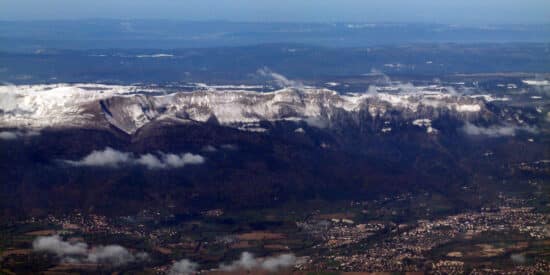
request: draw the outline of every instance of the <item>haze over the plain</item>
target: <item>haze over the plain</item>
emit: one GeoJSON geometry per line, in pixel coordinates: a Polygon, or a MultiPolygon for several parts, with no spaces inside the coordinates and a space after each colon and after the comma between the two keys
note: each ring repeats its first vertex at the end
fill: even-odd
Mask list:
{"type": "Polygon", "coordinates": [[[266,22],[338,22],[345,21],[368,22],[420,22],[462,24],[519,24],[546,23],[550,22],[550,3],[545,0],[486,0],[482,1],[470,0],[457,1],[445,0],[419,0],[415,1],[395,0],[330,0],[320,1],[304,0],[300,1],[284,0],[267,0],[263,1],[245,0],[191,0],[187,1],[165,0],[152,1],[146,0],[98,0],[94,1],[74,0],[21,0],[17,1],[0,0],[0,20],[47,20],[99,18],[134,19],[207,20],[220,20],[266,22]]]}

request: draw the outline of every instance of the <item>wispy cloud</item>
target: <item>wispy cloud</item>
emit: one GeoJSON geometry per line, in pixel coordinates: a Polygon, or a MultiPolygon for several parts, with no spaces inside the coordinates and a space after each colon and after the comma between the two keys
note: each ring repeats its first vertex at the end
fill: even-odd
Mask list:
{"type": "Polygon", "coordinates": [[[525,131],[533,134],[538,133],[538,129],[534,127],[527,126],[507,125],[495,125],[487,127],[483,127],[477,126],[471,123],[466,123],[462,129],[466,134],[476,136],[498,137],[511,136],[515,136],[517,131],[525,131]]]}
{"type": "Polygon", "coordinates": [[[74,166],[96,166],[113,167],[117,167],[121,165],[129,163],[134,162],[134,160],[131,153],[121,152],[113,149],[107,146],[104,150],[100,151],[94,151],[80,160],[76,161],[67,160],[66,163],[70,164],[74,166]]]}
{"type": "Polygon", "coordinates": [[[10,140],[17,139],[18,136],[16,132],[7,131],[3,131],[1,132],[0,133],[0,139],[6,140],[10,140]]]}
{"type": "Polygon", "coordinates": [[[198,264],[191,261],[187,259],[183,259],[173,264],[171,268],[168,273],[170,275],[186,275],[194,273],[198,268],[198,264]]]}
{"type": "Polygon", "coordinates": [[[135,254],[130,252],[129,250],[119,245],[96,246],[91,248],[85,242],[70,242],[62,240],[59,235],[52,235],[54,236],[38,237],[33,242],[33,250],[36,251],[52,253],[57,255],[63,262],[80,263],[88,263],[109,264],[119,266],[127,264],[131,262],[142,261],[148,259],[148,254],[143,252],[135,254]]]}
{"type": "Polygon", "coordinates": [[[204,146],[201,150],[204,152],[212,153],[217,151],[217,148],[211,145],[208,145],[204,146]]]}
{"type": "Polygon", "coordinates": [[[196,165],[204,163],[205,159],[200,155],[189,153],[178,154],[158,152],[157,154],[148,153],[136,157],[131,153],[118,151],[107,146],[104,150],[97,150],[92,152],[80,160],[65,160],[64,162],[74,166],[84,166],[107,167],[116,168],[125,165],[142,165],[150,169],[159,169],[180,168],[189,165],[196,165]]]}
{"type": "Polygon", "coordinates": [[[36,131],[1,131],[0,134],[0,139],[5,140],[12,140],[20,138],[37,136],[40,135],[40,132],[36,131]]]}
{"type": "Polygon", "coordinates": [[[223,144],[219,147],[222,149],[227,150],[234,151],[239,149],[237,145],[233,144],[223,144]]]}
{"type": "Polygon", "coordinates": [[[298,81],[288,79],[288,78],[281,74],[274,72],[265,66],[264,68],[258,69],[257,74],[263,77],[267,77],[272,79],[278,86],[285,87],[299,88],[303,88],[304,84],[298,81]]]}
{"type": "Polygon", "coordinates": [[[323,118],[321,117],[309,117],[303,120],[309,125],[309,126],[319,128],[321,129],[326,128],[329,126],[329,122],[323,118]]]}
{"type": "Polygon", "coordinates": [[[264,258],[257,258],[251,253],[247,252],[243,252],[240,258],[228,265],[224,264],[220,265],[219,269],[223,271],[248,270],[258,269],[265,270],[272,272],[278,271],[278,270],[294,266],[297,260],[296,256],[293,254],[282,254],[277,256],[264,258]]]}

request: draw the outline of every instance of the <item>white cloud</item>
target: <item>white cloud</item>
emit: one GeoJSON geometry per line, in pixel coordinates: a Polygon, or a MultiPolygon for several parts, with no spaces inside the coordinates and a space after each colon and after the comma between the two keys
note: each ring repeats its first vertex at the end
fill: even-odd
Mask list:
{"type": "Polygon", "coordinates": [[[228,265],[222,264],[220,265],[219,269],[223,271],[247,270],[258,269],[274,272],[284,268],[288,268],[294,266],[297,260],[294,254],[282,254],[277,256],[264,258],[260,259],[255,257],[252,253],[248,252],[243,252],[240,258],[228,265]]]}
{"type": "Polygon", "coordinates": [[[87,253],[88,247],[86,243],[79,242],[75,243],[71,243],[64,241],[57,235],[52,235],[54,236],[39,237],[33,241],[33,250],[37,251],[41,251],[54,253],[60,256],[84,255],[87,253]]]}
{"type": "Polygon", "coordinates": [[[150,169],[182,168],[186,165],[190,164],[195,165],[204,163],[204,157],[197,155],[189,153],[185,153],[180,155],[170,153],[168,154],[160,153],[160,158],[154,155],[150,154],[141,155],[138,159],[135,160],[136,163],[143,165],[150,169]]]}
{"type": "Polygon", "coordinates": [[[96,150],[91,153],[82,159],[78,161],[66,161],[70,164],[76,166],[96,166],[117,167],[124,164],[128,163],[132,161],[132,157],[130,153],[121,152],[113,149],[107,146],[104,150],[100,151],[96,150]]]}
{"type": "Polygon", "coordinates": [[[144,260],[148,257],[146,253],[139,253],[135,255],[130,252],[125,248],[121,246],[117,245],[108,245],[106,246],[100,246],[96,247],[89,251],[86,261],[93,263],[106,263],[118,266],[131,262],[138,260],[144,260]]]}
{"type": "Polygon", "coordinates": [[[18,136],[16,132],[7,131],[4,131],[0,132],[0,139],[9,140],[16,139],[18,136]]]}
{"type": "Polygon", "coordinates": [[[144,154],[146,155],[141,155],[136,161],[136,163],[143,165],[149,168],[149,169],[164,168],[165,168],[165,164],[161,162],[161,160],[155,156],[151,154],[144,154]]]}
{"type": "Polygon", "coordinates": [[[173,265],[167,274],[172,275],[185,275],[190,274],[196,272],[197,268],[198,268],[198,264],[186,259],[183,259],[179,261],[173,264],[173,265]]]}
{"type": "Polygon", "coordinates": [[[162,156],[164,162],[167,166],[176,168],[178,167],[182,167],[188,164],[201,164],[204,162],[204,158],[202,156],[189,153],[186,153],[181,155],[171,154],[167,154],[162,156]]]}
{"type": "Polygon", "coordinates": [[[237,260],[228,265],[222,264],[220,265],[220,269],[224,271],[232,271],[242,269],[248,270],[254,268],[258,265],[258,263],[253,254],[249,252],[244,252],[240,255],[242,256],[237,260]]]}
{"type": "Polygon", "coordinates": [[[36,131],[1,131],[0,134],[0,139],[7,140],[11,140],[24,137],[31,137],[40,135],[40,132],[36,131]]]}
{"type": "Polygon", "coordinates": [[[59,235],[52,235],[54,236],[38,237],[33,242],[33,251],[54,253],[65,262],[78,263],[82,262],[91,263],[109,264],[117,266],[123,265],[140,260],[145,260],[148,258],[148,254],[143,252],[135,254],[132,253],[122,246],[116,245],[99,246],[89,249],[87,244],[83,242],[70,242],[62,240],[59,235]]]}
{"type": "Polygon", "coordinates": [[[122,165],[142,165],[150,169],[156,169],[179,168],[189,165],[195,165],[204,163],[205,159],[202,156],[189,153],[179,154],[168,153],[168,154],[160,152],[156,155],[149,153],[136,157],[131,153],[117,151],[107,146],[103,151],[94,151],[82,159],[77,161],[67,160],[64,162],[76,166],[118,167],[122,165]]]}
{"type": "Polygon", "coordinates": [[[261,264],[262,268],[272,272],[282,269],[294,266],[295,262],[296,264],[296,259],[295,255],[291,254],[283,254],[278,256],[266,258],[261,264]]]}
{"type": "Polygon", "coordinates": [[[515,136],[517,131],[526,131],[530,133],[537,133],[538,131],[536,128],[527,126],[505,125],[503,126],[496,125],[488,127],[481,127],[470,123],[466,123],[462,129],[466,134],[470,135],[479,136],[498,137],[511,136],[515,136]]]}

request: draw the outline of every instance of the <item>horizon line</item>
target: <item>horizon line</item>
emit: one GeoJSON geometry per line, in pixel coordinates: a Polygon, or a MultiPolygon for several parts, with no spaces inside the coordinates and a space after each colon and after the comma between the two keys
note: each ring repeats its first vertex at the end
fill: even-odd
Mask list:
{"type": "Polygon", "coordinates": [[[505,22],[467,23],[441,22],[425,20],[427,21],[368,21],[348,20],[321,21],[271,20],[267,21],[247,20],[221,19],[207,19],[203,20],[195,19],[158,18],[138,18],[94,17],[88,17],[86,18],[70,18],[56,19],[52,18],[20,19],[8,19],[0,18],[0,22],[10,22],[14,23],[23,22],[27,23],[38,22],[54,22],[97,21],[159,21],[185,23],[221,23],[244,24],[328,24],[366,24],[389,25],[411,25],[415,24],[430,25],[464,26],[522,26],[545,25],[550,25],[550,20],[537,22],[513,22],[503,23],[505,22]]]}

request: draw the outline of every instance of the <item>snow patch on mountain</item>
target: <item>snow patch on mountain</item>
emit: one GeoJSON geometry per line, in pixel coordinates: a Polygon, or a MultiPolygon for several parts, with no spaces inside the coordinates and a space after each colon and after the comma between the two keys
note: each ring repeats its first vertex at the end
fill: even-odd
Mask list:
{"type": "Polygon", "coordinates": [[[117,95],[126,94],[130,94],[138,90],[138,87],[132,86],[102,85],[98,84],[57,84],[53,85],[31,85],[9,86],[0,86],[0,125],[6,127],[24,127],[39,128],[62,125],[71,126],[79,126],[85,124],[87,120],[91,118],[91,114],[85,112],[85,107],[87,104],[96,103],[100,100],[117,95]]]}
{"type": "Polygon", "coordinates": [[[429,119],[417,119],[413,121],[412,124],[416,126],[426,128],[426,132],[429,133],[436,133],[437,131],[436,129],[432,127],[432,121],[429,119]]]}

